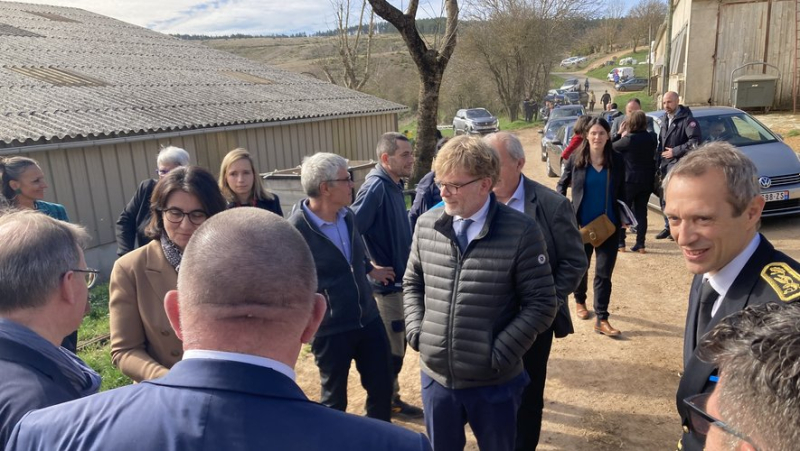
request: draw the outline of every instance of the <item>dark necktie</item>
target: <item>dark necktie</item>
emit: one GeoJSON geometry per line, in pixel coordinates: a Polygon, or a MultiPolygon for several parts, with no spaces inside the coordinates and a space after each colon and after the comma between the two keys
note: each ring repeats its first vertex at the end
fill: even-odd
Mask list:
{"type": "Polygon", "coordinates": [[[469,242],[467,235],[467,231],[471,225],[474,221],[470,219],[464,219],[456,223],[458,226],[456,232],[456,239],[458,243],[459,248],[462,254],[463,254],[469,242]]]}
{"type": "Polygon", "coordinates": [[[719,295],[713,288],[707,279],[702,285],[700,292],[698,317],[696,339],[699,342],[700,337],[707,332],[707,327],[711,320],[713,307],[716,300],[718,299],[719,295]]]}

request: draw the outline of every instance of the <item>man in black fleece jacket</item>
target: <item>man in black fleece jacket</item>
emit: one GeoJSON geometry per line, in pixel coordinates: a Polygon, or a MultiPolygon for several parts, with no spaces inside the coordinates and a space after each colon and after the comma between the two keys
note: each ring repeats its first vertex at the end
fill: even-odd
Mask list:
{"type": "Polygon", "coordinates": [[[366,276],[382,278],[387,269],[374,267],[365,256],[364,246],[352,211],[347,206],[351,203],[353,183],[346,159],[330,153],[317,153],[303,161],[301,173],[301,185],[309,198],[302,200],[295,206],[289,222],[297,228],[312,250],[318,278],[318,292],[327,300],[327,312],[312,343],[312,351],[320,371],[321,387],[321,404],[346,412],[348,375],[352,360],[356,361],[362,384],[367,392],[366,412],[369,417],[390,421],[393,374],[390,361],[389,342],[366,276]]]}

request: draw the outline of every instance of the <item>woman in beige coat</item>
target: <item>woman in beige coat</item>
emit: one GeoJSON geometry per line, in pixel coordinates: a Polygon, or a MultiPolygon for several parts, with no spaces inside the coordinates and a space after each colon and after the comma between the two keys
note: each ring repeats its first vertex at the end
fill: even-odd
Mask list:
{"type": "Polygon", "coordinates": [[[226,209],[226,204],[212,175],[200,167],[191,166],[174,169],[161,179],[154,189],[151,205],[151,220],[146,233],[154,240],[147,245],[129,253],[117,260],[110,277],[110,325],[112,362],[127,376],[137,382],[162,376],[182,357],[182,343],[175,335],[164,311],[163,300],[166,293],[176,288],[181,256],[192,234],[207,218],[226,209]]]}

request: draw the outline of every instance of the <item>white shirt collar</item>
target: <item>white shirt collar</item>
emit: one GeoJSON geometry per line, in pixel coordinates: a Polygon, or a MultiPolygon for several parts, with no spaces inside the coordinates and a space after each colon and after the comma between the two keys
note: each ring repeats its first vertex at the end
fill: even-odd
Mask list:
{"type": "Polygon", "coordinates": [[[230,361],[249,364],[269,368],[274,370],[288,377],[294,381],[296,377],[294,370],[284,363],[268,358],[246,354],[209,350],[186,350],[183,355],[183,360],[192,359],[206,359],[230,361]]]}
{"type": "Polygon", "coordinates": [[[474,214],[468,218],[464,218],[460,216],[454,216],[454,224],[459,221],[466,219],[471,219],[473,222],[467,231],[468,242],[472,241],[480,232],[484,226],[488,215],[488,211],[491,200],[491,195],[489,195],[483,206],[474,214]]]}
{"type": "Polygon", "coordinates": [[[518,211],[524,213],[525,207],[525,198],[524,179],[520,174],[520,179],[517,187],[515,191],[506,203],[506,205],[517,210],[518,211]]]}
{"type": "Polygon", "coordinates": [[[760,243],[760,234],[757,232],[748,245],[732,260],[721,269],[713,276],[708,275],[707,273],[703,275],[703,281],[708,280],[710,284],[719,295],[719,297],[715,303],[712,312],[712,316],[715,314],[728,291],[752,255],[754,254],[760,243]]]}

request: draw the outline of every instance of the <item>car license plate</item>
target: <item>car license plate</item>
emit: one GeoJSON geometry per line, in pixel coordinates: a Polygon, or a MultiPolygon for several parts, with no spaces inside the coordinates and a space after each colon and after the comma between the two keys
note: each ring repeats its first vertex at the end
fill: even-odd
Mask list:
{"type": "Polygon", "coordinates": [[[778,192],[763,193],[760,195],[764,198],[766,202],[788,200],[789,198],[789,191],[782,191],[778,192]]]}

